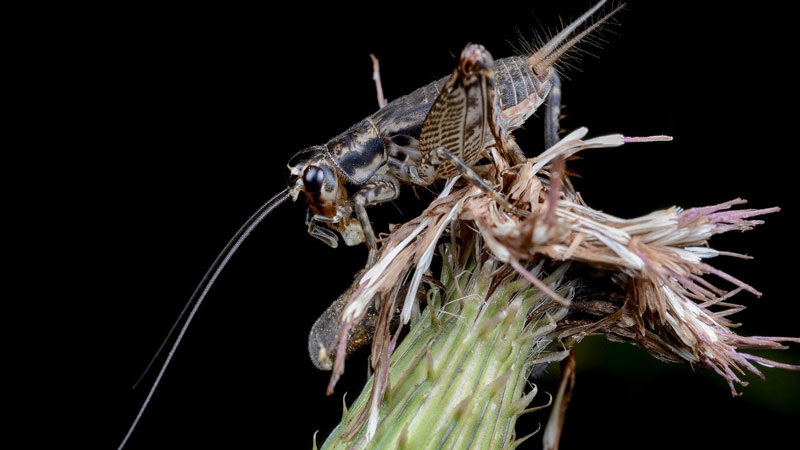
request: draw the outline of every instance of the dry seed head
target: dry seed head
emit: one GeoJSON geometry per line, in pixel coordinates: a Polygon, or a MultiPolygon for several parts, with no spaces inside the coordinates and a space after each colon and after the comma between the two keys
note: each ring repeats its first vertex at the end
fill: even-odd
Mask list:
{"type": "MultiPolygon", "coordinates": [[[[519,275],[501,285],[507,287],[534,278],[540,299],[575,294],[575,286],[550,285],[538,280],[545,261],[573,261],[574,267],[589,266],[605,270],[612,285],[600,297],[568,302],[570,308],[559,307],[542,310],[535,326],[513,339],[515,343],[535,343],[523,364],[528,368],[564,359],[569,353],[569,345],[589,334],[602,334],[634,343],[662,360],[684,362],[714,370],[728,382],[733,393],[745,369],[761,377],[753,362],[791,369],[799,368],[740,352],[747,348],[785,348],[780,342],[798,342],[794,338],[742,337],[733,332],[727,316],[742,308],[727,301],[742,289],[758,295],[754,288],[704,262],[709,258],[725,254],[707,246],[710,236],[732,230],[748,230],[763,222],[752,217],[774,212],[778,208],[734,210],[745,202],[738,199],[718,205],[685,210],[675,207],[631,219],[618,218],[588,207],[570,184],[547,179],[564,171],[547,170],[554,161],[564,160],[582,150],[671,139],[664,136],[633,138],[615,135],[586,139],[588,131],[581,127],[535,158],[511,168],[498,152],[491,151],[492,165],[475,168],[516,206],[532,213],[526,218],[509,214],[479,189],[451,178],[438,198],[418,217],[393,229],[381,248],[375,265],[361,278],[343,313],[344,328],[359,321],[370,301],[378,301],[382,309],[397,304],[398,286],[408,279],[413,293],[429,268],[442,236],[460,229],[463,246],[441,252],[445,265],[458,274],[465,271],[460,254],[496,262],[480,269],[483,277],[503,275],[509,263],[519,275]],[[729,291],[711,284],[710,275],[734,284],[735,288],[729,291]],[[588,312],[591,319],[563,321],[571,311],[588,312]],[[464,239],[463,230],[477,230],[473,239],[464,239]],[[552,185],[560,192],[549,192],[552,185]]],[[[389,345],[387,336],[376,336],[372,352],[379,352],[369,410],[350,422],[346,434],[353,438],[367,421],[367,440],[377,433],[380,400],[388,387],[389,345]]],[[[454,310],[441,309],[432,316],[462,322],[470,320],[462,309],[472,301],[477,288],[485,294],[492,286],[476,286],[479,277],[470,277],[470,284],[446,303],[454,310]]],[[[516,298],[508,298],[506,306],[493,313],[483,309],[484,321],[473,332],[484,337],[516,315],[516,298]]],[[[438,380],[440,369],[431,349],[427,356],[428,380],[438,380]]],[[[401,321],[406,324],[413,299],[406,298],[401,321]]],[[[343,362],[337,359],[334,370],[341,370],[343,362]]],[[[558,280],[562,278],[569,265],[563,265],[558,280]]]]}

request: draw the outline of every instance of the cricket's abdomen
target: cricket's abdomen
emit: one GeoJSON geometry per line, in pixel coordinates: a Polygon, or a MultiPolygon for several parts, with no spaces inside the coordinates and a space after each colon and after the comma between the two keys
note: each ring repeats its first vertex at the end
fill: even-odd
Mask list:
{"type": "Polygon", "coordinates": [[[541,96],[545,88],[543,84],[530,68],[527,57],[510,57],[496,60],[494,66],[497,92],[503,110],[516,106],[534,94],[541,96]]]}

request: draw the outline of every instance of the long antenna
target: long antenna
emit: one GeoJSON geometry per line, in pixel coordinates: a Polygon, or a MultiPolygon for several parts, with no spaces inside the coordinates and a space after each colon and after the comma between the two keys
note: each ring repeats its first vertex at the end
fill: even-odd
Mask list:
{"type": "Polygon", "coordinates": [[[247,237],[272,210],[290,197],[288,187],[276,195],[265,203],[243,224],[218,255],[198,285],[155,355],[134,387],[141,381],[161,352],[189,307],[193,305],[154,382],[127,433],[118,448],[120,450],[124,447],[138,423],[159,383],[194,316],[209,290],[232,256],[247,237]]]}

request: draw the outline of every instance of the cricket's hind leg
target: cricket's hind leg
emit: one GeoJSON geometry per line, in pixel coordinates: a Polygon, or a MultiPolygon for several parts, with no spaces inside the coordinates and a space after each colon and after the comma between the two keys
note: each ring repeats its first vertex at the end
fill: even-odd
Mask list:
{"type": "Polygon", "coordinates": [[[512,213],[522,216],[528,216],[530,212],[517,208],[509,203],[505,198],[490,186],[466,164],[454,155],[443,148],[439,146],[435,151],[436,156],[441,162],[448,161],[452,162],[461,175],[470,183],[476,186],[484,192],[489,195],[502,207],[512,213]]]}
{"type": "Polygon", "coordinates": [[[559,121],[561,116],[561,99],[562,95],[561,86],[561,81],[559,76],[554,69],[550,80],[551,84],[550,91],[546,99],[544,118],[544,132],[545,148],[548,149],[554,145],[559,141],[559,135],[560,125],[559,121]]]}

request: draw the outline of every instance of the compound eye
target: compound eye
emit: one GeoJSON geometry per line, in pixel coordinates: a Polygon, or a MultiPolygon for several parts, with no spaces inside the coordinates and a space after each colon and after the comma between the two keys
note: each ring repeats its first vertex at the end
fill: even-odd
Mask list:
{"type": "Polygon", "coordinates": [[[317,166],[311,165],[305,169],[303,176],[303,183],[305,191],[310,194],[317,194],[321,192],[324,180],[324,171],[317,166]]]}
{"type": "Polygon", "coordinates": [[[468,75],[470,75],[475,72],[476,66],[477,66],[476,61],[469,59],[467,59],[462,62],[462,72],[468,75]]]}
{"type": "Polygon", "coordinates": [[[471,44],[463,49],[460,59],[461,61],[460,71],[466,75],[472,75],[491,66],[491,57],[483,46],[476,44],[471,44]]]}

